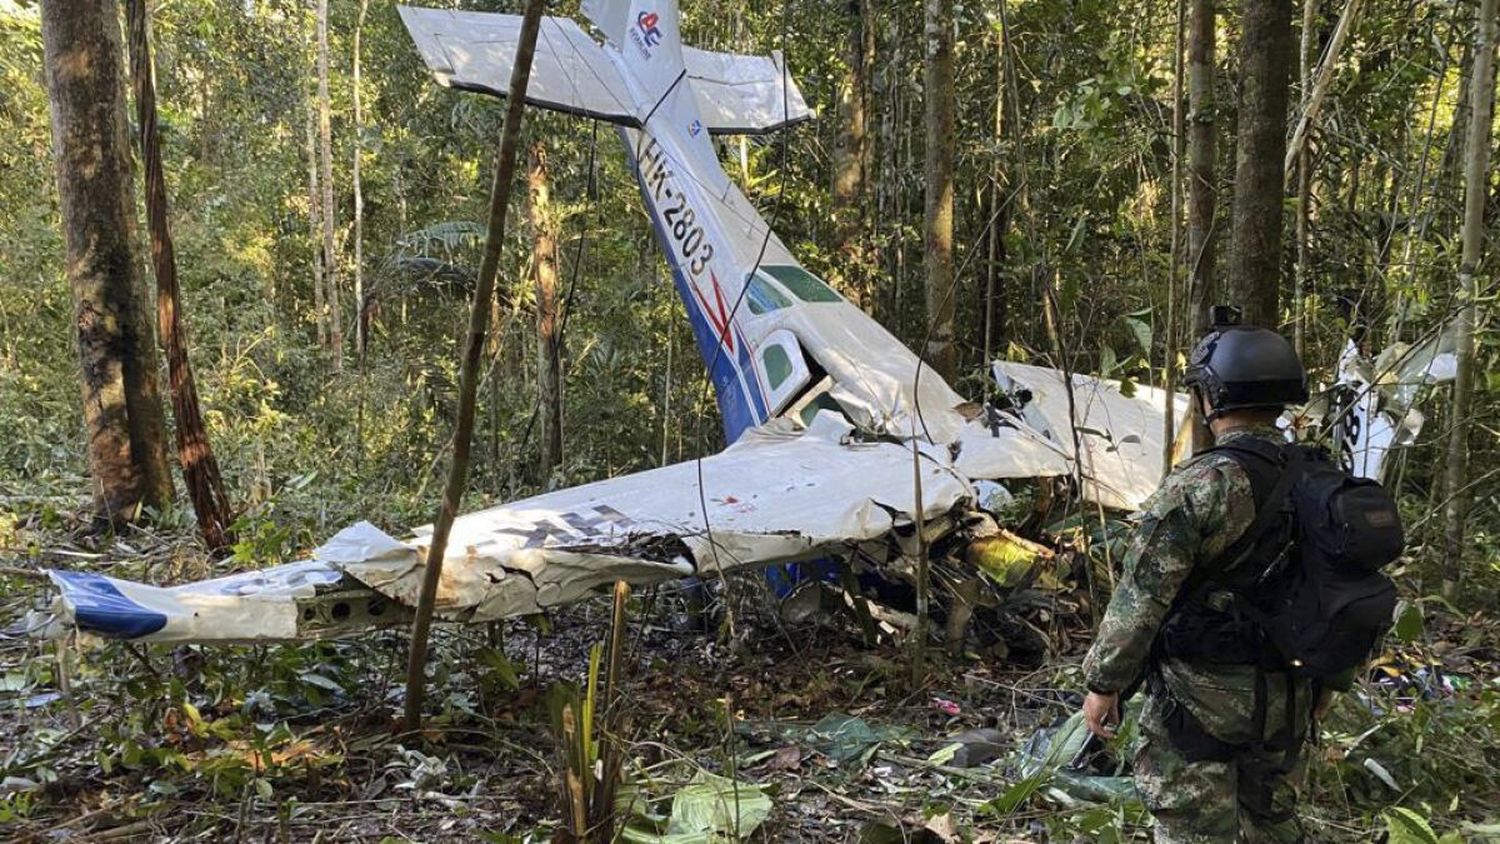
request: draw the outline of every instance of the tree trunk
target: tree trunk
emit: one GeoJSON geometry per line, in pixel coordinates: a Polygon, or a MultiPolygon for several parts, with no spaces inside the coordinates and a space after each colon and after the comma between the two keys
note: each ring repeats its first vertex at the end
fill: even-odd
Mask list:
{"type": "Polygon", "coordinates": [[[990,210],[987,218],[985,280],[985,294],[982,301],[982,365],[990,367],[996,345],[1006,343],[1007,317],[1005,295],[1000,270],[1006,259],[1005,237],[1009,222],[1009,206],[1003,191],[1004,176],[998,151],[1004,137],[1008,81],[1006,75],[1006,32],[1003,26],[996,28],[996,84],[992,144],[996,150],[992,157],[990,177],[990,210]]]}
{"type": "Polygon", "coordinates": [[[324,257],[321,238],[321,195],[319,182],[316,134],[316,116],[315,105],[309,101],[306,110],[306,151],[308,166],[308,220],[313,276],[314,312],[315,334],[317,344],[322,348],[327,342],[324,293],[324,257]]]}
{"type": "Polygon", "coordinates": [[[1173,468],[1174,443],[1178,429],[1178,421],[1176,417],[1177,361],[1179,349],[1179,329],[1183,239],[1182,235],[1183,165],[1186,141],[1186,116],[1184,98],[1184,55],[1186,36],[1186,0],[1177,0],[1173,59],[1170,236],[1170,257],[1166,328],[1164,347],[1164,384],[1162,473],[1164,478],[1173,468]]]}
{"type": "Polygon", "coordinates": [[[550,179],[544,142],[537,140],[531,145],[528,172],[528,216],[532,231],[536,305],[536,332],[538,347],[538,420],[540,427],[540,473],[544,484],[561,461],[562,444],[562,381],[559,327],[558,278],[558,237],[556,217],[550,202],[550,179]]]}
{"type": "Polygon", "coordinates": [[[361,177],[362,139],[363,126],[361,57],[362,31],[368,8],[368,0],[360,0],[357,19],[353,34],[352,79],[353,132],[353,150],[351,168],[354,210],[353,227],[354,249],[353,279],[356,321],[355,327],[356,349],[362,371],[367,345],[368,316],[366,310],[363,272],[363,218],[364,206],[361,177]]]}
{"type": "Polygon", "coordinates": [[[862,176],[861,183],[862,223],[865,233],[862,270],[867,274],[865,281],[866,292],[872,300],[874,283],[868,276],[874,272],[875,263],[870,253],[874,231],[873,184],[876,170],[875,151],[876,133],[871,129],[876,117],[874,86],[876,59],[876,20],[874,6],[876,0],[860,0],[860,96],[864,114],[863,142],[858,150],[862,176]]]}
{"type": "Polygon", "coordinates": [[[186,332],[182,322],[175,254],[168,224],[167,194],[159,142],[154,77],[146,0],[126,0],[129,43],[141,151],[145,172],[146,203],[152,260],[157,284],[157,328],[168,359],[168,373],[176,431],[176,443],[183,476],[205,544],[213,551],[224,551],[234,542],[229,530],[233,515],[200,410],[194,377],[188,356],[186,332]]]}
{"type": "Polygon", "coordinates": [[[1484,213],[1488,190],[1490,139],[1494,97],[1493,65],[1497,35],[1497,0],[1482,0],[1479,12],[1471,87],[1470,119],[1465,147],[1465,213],[1462,234],[1462,256],[1459,271],[1459,299],[1464,303],[1455,320],[1457,371],[1453,392],[1453,422],[1448,445],[1447,488],[1449,497],[1445,513],[1443,595],[1451,600],[1456,598],[1461,581],[1466,520],[1471,497],[1468,466],[1475,360],[1475,332],[1484,241],[1484,213]]]}
{"type": "Polygon", "coordinates": [[[925,229],[926,300],[928,325],[927,359],[936,372],[951,383],[957,372],[957,350],[954,340],[955,284],[953,249],[954,169],[955,144],[954,129],[955,100],[953,54],[953,0],[925,0],[925,28],[926,56],[924,76],[924,95],[926,124],[925,169],[926,174],[925,229]]]}
{"type": "Polygon", "coordinates": [[[1316,11],[1316,0],[1312,0],[1309,7],[1313,11],[1304,14],[1304,31],[1302,40],[1303,58],[1303,104],[1299,120],[1286,150],[1284,169],[1289,170],[1303,149],[1314,126],[1323,100],[1331,84],[1343,43],[1360,9],[1361,0],[1348,0],[1332,35],[1323,60],[1318,69],[1316,81],[1309,85],[1307,79],[1311,59],[1307,53],[1310,48],[1310,35],[1306,29],[1316,11]]]}
{"type": "Polygon", "coordinates": [[[1231,233],[1230,302],[1243,307],[1246,322],[1275,329],[1279,324],[1278,295],[1281,265],[1282,214],[1290,68],[1292,56],[1291,0],[1246,0],[1243,5],[1235,185],[1231,233]]]}
{"type": "Polygon", "coordinates": [[[846,7],[849,32],[846,42],[845,68],[837,84],[837,104],[838,118],[833,155],[834,171],[831,189],[834,224],[834,246],[844,290],[861,307],[868,311],[871,307],[864,264],[862,239],[865,186],[864,158],[868,140],[864,51],[862,0],[848,0],[846,7]]]}
{"type": "Polygon", "coordinates": [[[507,211],[526,93],[544,1],[526,0],[506,102],[506,113],[490,196],[485,245],[468,321],[468,335],[460,370],[458,406],[450,468],[425,559],[425,570],[414,618],[407,670],[404,722],[407,731],[419,729],[425,693],[425,671],[428,637],[449,536],[464,493],[472,444],[479,365],[485,346],[491,299],[505,235],[507,211]]]}
{"type": "Polygon", "coordinates": [[[331,110],[329,80],[328,0],[317,0],[317,52],[318,120],[322,198],[321,221],[327,292],[326,301],[330,343],[334,372],[342,372],[343,338],[335,245],[335,210],[332,171],[331,110]]]}
{"type": "Polygon", "coordinates": [[[172,500],[172,486],[165,445],[165,424],[158,382],[158,359],[134,251],[136,221],[125,110],[118,6],[104,0],[51,0],[41,6],[41,26],[67,272],[74,304],[89,462],[95,481],[95,499],[100,515],[118,523],[134,520],[142,507],[162,507],[172,500]]]}
{"type": "MultiPolygon", "coordinates": [[[[1312,173],[1312,159],[1306,139],[1296,148],[1297,188],[1296,223],[1296,260],[1293,289],[1293,346],[1299,357],[1305,357],[1306,308],[1305,304],[1310,272],[1310,212],[1312,173]]],[[[1316,26],[1320,0],[1304,0],[1303,15],[1300,36],[1299,71],[1303,120],[1306,120],[1313,82],[1313,66],[1316,44],[1316,26]]]]}
{"type": "MultiPolygon", "coordinates": [[[[1189,24],[1188,67],[1189,104],[1188,166],[1189,170],[1187,259],[1189,263],[1189,288],[1187,325],[1191,328],[1188,345],[1193,345],[1208,329],[1208,308],[1213,299],[1216,256],[1216,143],[1217,139],[1214,82],[1216,59],[1216,0],[1192,0],[1191,19],[1189,24]]],[[[1211,436],[1200,415],[1190,410],[1193,420],[1193,451],[1200,451],[1211,444],[1211,436]]]]}

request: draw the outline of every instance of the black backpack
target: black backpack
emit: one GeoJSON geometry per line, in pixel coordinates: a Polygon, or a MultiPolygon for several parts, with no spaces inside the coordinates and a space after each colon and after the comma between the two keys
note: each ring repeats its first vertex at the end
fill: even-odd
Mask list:
{"type": "Polygon", "coordinates": [[[1162,648],[1164,655],[1220,663],[1249,663],[1307,678],[1327,678],[1364,665],[1391,624],[1397,596],[1393,582],[1382,572],[1403,551],[1404,533],[1395,500],[1378,482],[1351,476],[1328,458],[1326,451],[1308,446],[1276,444],[1246,436],[1211,449],[1234,459],[1249,475],[1257,506],[1257,516],[1239,540],[1191,575],[1163,629],[1162,648]]]}

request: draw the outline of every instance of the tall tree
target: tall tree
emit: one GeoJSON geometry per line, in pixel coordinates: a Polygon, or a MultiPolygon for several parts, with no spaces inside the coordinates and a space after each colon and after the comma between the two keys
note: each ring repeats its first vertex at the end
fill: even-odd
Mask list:
{"type": "Polygon", "coordinates": [[[869,144],[867,82],[868,69],[865,53],[865,36],[867,16],[863,11],[869,0],[848,0],[844,5],[848,27],[844,67],[838,83],[837,94],[838,127],[835,139],[832,195],[837,265],[846,292],[867,311],[872,307],[862,241],[867,172],[866,167],[866,151],[869,144]]]}
{"type": "Polygon", "coordinates": [[[1448,499],[1445,516],[1443,592],[1450,600],[1456,597],[1461,578],[1467,516],[1472,495],[1468,467],[1476,348],[1474,335],[1480,291],[1480,266],[1483,258],[1485,211],[1489,179],[1490,138],[1494,100],[1494,61],[1497,36],[1497,0],[1482,0],[1478,16],[1471,82],[1470,118],[1465,146],[1465,202],[1458,298],[1462,305],[1455,321],[1457,372],[1453,390],[1452,424],[1448,445],[1447,487],[1448,499]]]}
{"type": "Polygon", "coordinates": [[[146,0],[126,0],[132,79],[136,103],[139,138],[145,173],[146,204],[152,261],[157,283],[157,329],[168,358],[168,376],[176,428],[176,443],[182,471],[203,540],[211,550],[226,550],[233,541],[229,529],[233,515],[199,405],[198,394],[188,354],[186,332],[183,323],[174,247],[168,224],[167,194],[161,155],[146,0]]]}
{"type": "Polygon", "coordinates": [[[1183,235],[1182,229],[1183,171],[1186,143],[1186,115],[1184,99],[1184,57],[1186,37],[1186,0],[1177,0],[1173,54],[1171,179],[1168,292],[1164,364],[1163,439],[1162,471],[1164,476],[1172,470],[1175,439],[1179,429],[1176,414],[1177,376],[1177,358],[1179,351],[1179,332],[1183,235]]]}
{"type": "MultiPolygon", "coordinates": [[[[1310,239],[1310,212],[1312,177],[1312,160],[1306,140],[1295,147],[1297,173],[1296,238],[1296,261],[1293,285],[1293,331],[1294,347],[1300,357],[1305,352],[1305,298],[1309,281],[1311,256],[1310,239]]],[[[1303,0],[1303,15],[1300,36],[1299,60],[1302,122],[1306,122],[1311,98],[1316,27],[1320,0],[1303,0]]]]}
{"type": "Polygon", "coordinates": [[[317,344],[321,347],[327,344],[325,309],[324,257],[321,235],[321,209],[322,201],[318,175],[319,165],[317,151],[317,116],[315,103],[307,102],[305,112],[305,149],[307,160],[308,211],[309,239],[312,252],[315,336],[317,344]]]}
{"type": "Polygon", "coordinates": [[[331,107],[329,81],[328,0],[317,0],[317,97],[319,144],[322,196],[321,219],[329,342],[332,352],[334,372],[342,372],[343,338],[335,245],[335,211],[332,169],[331,107]]]}
{"type": "Polygon", "coordinates": [[[999,150],[1004,136],[1008,89],[1006,32],[1002,21],[996,21],[994,28],[996,47],[995,73],[996,77],[992,143],[994,147],[989,176],[989,207],[986,219],[986,234],[985,291],[981,306],[982,363],[988,367],[997,343],[1003,343],[1006,336],[1007,309],[1000,271],[1006,259],[1005,235],[1009,227],[1009,202],[1005,199],[1004,185],[1005,179],[999,150]]]}
{"type": "MultiPolygon", "coordinates": [[[[1191,327],[1189,344],[1196,342],[1208,329],[1208,308],[1213,298],[1216,257],[1216,172],[1217,117],[1214,93],[1217,30],[1215,0],[1191,0],[1191,19],[1189,23],[1188,64],[1189,129],[1188,140],[1188,218],[1187,251],[1189,288],[1187,325],[1191,327]]],[[[1189,412],[1193,423],[1193,451],[1200,451],[1210,444],[1212,436],[1198,414],[1189,412]]]]}
{"type": "Polygon", "coordinates": [[[953,248],[955,127],[955,98],[953,54],[954,21],[952,0],[925,0],[925,38],[924,97],[926,124],[925,153],[926,192],[925,197],[925,239],[926,299],[929,337],[925,353],[927,360],[940,375],[951,381],[956,374],[957,362],[954,327],[956,299],[953,248]]]}
{"type": "Polygon", "coordinates": [[[75,327],[80,359],[88,457],[99,514],[113,521],[134,520],[142,506],[160,507],[171,501],[172,487],[165,444],[165,423],[158,381],[158,357],[134,250],[136,225],[125,107],[118,6],[110,0],[49,0],[39,10],[67,273],[75,311],[75,327]]]}
{"type": "Polygon", "coordinates": [[[362,60],[362,33],[368,9],[368,0],[360,0],[357,19],[353,34],[352,78],[353,132],[353,151],[351,165],[351,177],[354,207],[353,228],[354,247],[353,280],[356,321],[355,329],[356,349],[362,368],[367,345],[366,333],[368,328],[363,277],[363,239],[364,205],[361,174],[363,143],[362,60]]]}
{"type": "Polygon", "coordinates": [[[1235,185],[1231,226],[1231,262],[1229,276],[1229,300],[1244,307],[1246,322],[1274,328],[1279,324],[1278,298],[1281,264],[1286,138],[1290,76],[1293,53],[1292,9],[1290,0],[1247,0],[1243,3],[1238,104],[1235,185]]]}
{"type": "Polygon", "coordinates": [[[550,177],[544,141],[538,140],[532,144],[529,155],[527,212],[533,237],[533,267],[535,284],[536,330],[538,349],[538,421],[540,428],[540,469],[544,482],[561,462],[563,400],[559,327],[557,218],[550,199],[550,177]]]}

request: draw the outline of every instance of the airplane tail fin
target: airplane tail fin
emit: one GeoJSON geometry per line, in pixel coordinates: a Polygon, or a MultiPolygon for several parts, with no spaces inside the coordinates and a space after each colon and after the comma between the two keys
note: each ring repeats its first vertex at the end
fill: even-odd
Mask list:
{"type": "Polygon", "coordinates": [[[610,41],[617,45],[625,44],[627,23],[632,0],[583,0],[581,11],[610,41]]]}
{"type": "Polygon", "coordinates": [[[659,104],[685,81],[686,68],[679,28],[678,0],[584,0],[583,11],[617,47],[626,74],[638,92],[638,102],[650,106],[659,104]]]}

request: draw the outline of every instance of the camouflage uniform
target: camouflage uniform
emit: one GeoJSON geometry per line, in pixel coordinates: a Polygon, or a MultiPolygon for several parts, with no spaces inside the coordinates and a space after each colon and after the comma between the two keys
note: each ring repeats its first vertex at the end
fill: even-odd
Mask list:
{"type": "MultiPolygon", "coordinates": [[[[1190,761],[1169,742],[1164,721],[1175,705],[1185,707],[1212,737],[1230,744],[1262,743],[1281,733],[1286,719],[1287,675],[1267,673],[1265,735],[1257,735],[1253,708],[1256,669],[1252,666],[1196,663],[1164,658],[1156,667],[1158,682],[1151,685],[1142,709],[1140,739],[1135,758],[1136,787],[1155,818],[1157,842],[1295,841],[1300,838],[1294,812],[1296,796],[1279,767],[1287,754],[1246,748],[1228,762],[1190,761]]],[[[1125,690],[1147,671],[1153,642],[1194,565],[1210,561],[1243,534],[1255,517],[1250,477],[1230,456],[1210,452],[1174,470],[1145,507],[1124,561],[1124,571],[1084,665],[1087,686],[1101,694],[1125,690]]],[[[1311,690],[1307,681],[1295,681],[1295,735],[1303,735],[1311,690]]],[[[1282,440],[1272,427],[1235,428],[1219,437],[1220,444],[1245,436],[1282,440]]]]}

